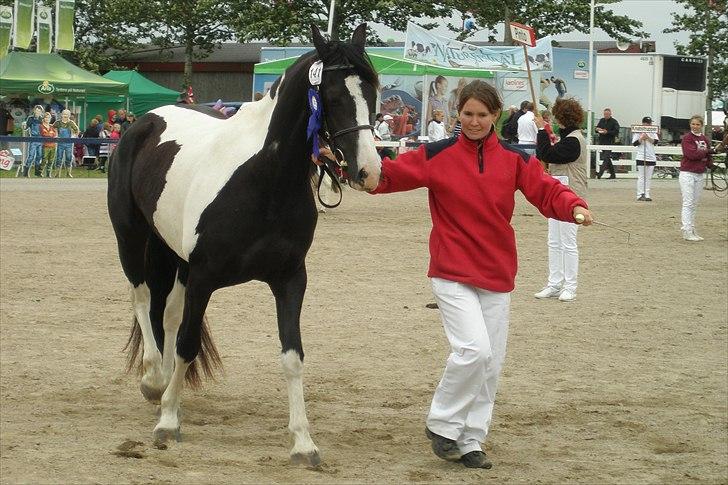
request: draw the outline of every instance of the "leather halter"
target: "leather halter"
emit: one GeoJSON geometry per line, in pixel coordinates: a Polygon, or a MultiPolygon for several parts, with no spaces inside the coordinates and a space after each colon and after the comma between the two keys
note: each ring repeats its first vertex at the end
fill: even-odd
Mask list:
{"type": "MultiPolygon", "coordinates": [[[[328,143],[336,158],[335,163],[345,174],[347,165],[344,158],[343,151],[337,148],[335,142],[336,138],[349,133],[362,130],[368,130],[374,132],[374,127],[370,124],[363,124],[342,129],[330,135],[323,125],[319,134],[322,139],[328,143]]],[[[347,63],[345,64],[335,64],[323,67],[323,71],[347,70],[355,68],[352,64],[347,63]]],[[[326,122],[324,116],[324,125],[326,122]]],[[[336,181],[335,177],[331,178],[336,181]]]]}

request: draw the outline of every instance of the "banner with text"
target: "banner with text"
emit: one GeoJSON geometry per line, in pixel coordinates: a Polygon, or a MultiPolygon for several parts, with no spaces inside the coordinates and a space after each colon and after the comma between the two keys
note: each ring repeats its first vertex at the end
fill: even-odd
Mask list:
{"type": "Polygon", "coordinates": [[[52,46],[52,9],[49,7],[38,5],[36,17],[37,29],[37,45],[36,52],[47,54],[51,52],[52,46]]]}
{"type": "Polygon", "coordinates": [[[56,26],[55,30],[56,40],[56,50],[73,51],[75,48],[74,27],[75,5],[75,0],[56,0],[56,26]]]}
{"type": "Polygon", "coordinates": [[[34,20],[34,0],[15,0],[14,7],[14,15],[13,48],[28,49],[30,46],[33,34],[34,20]]]}
{"type": "Polygon", "coordinates": [[[4,57],[8,53],[12,34],[13,20],[13,8],[9,6],[0,6],[0,58],[4,57]]]}
{"type": "MultiPolygon", "coordinates": [[[[522,46],[513,47],[487,48],[461,42],[434,34],[408,21],[404,53],[405,58],[429,64],[462,69],[475,69],[497,71],[526,71],[526,63],[522,46]]],[[[551,71],[553,54],[552,55],[551,35],[538,40],[535,47],[527,49],[530,66],[532,71],[551,71]]]]}

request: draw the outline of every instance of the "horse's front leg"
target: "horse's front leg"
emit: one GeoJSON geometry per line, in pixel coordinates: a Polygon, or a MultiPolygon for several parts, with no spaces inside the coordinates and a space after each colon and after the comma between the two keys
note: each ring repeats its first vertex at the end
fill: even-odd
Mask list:
{"type": "Polygon", "coordinates": [[[294,439],[294,444],[290,454],[292,462],[315,466],[321,462],[319,451],[311,438],[309,431],[309,424],[306,414],[303,387],[303,352],[300,333],[300,316],[307,280],[305,265],[289,279],[270,284],[272,290],[275,297],[278,321],[279,335],[282,347],[282,366],[287,382],[289,406],[289,429],[294,439]]]}

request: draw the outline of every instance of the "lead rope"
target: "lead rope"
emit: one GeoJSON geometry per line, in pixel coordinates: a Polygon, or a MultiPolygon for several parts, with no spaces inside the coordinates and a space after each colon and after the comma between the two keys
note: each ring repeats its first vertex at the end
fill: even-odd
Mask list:
{"type": "Polygon", "coordinates": [[[320,157],[324,159],[318,167],[319,179],[317,185],[317,199],[321,205],[327,208],[335,208],[339,206],[343,199],[343,191],[339,181],[333,170],[328,166],[335,163],[325,157],[320,157]],[[339,194],[339,199],[335,204],[331,205],[323,201],[321,197],[321,187],[325,173],[331,178],[332,182],[336,186],[336,190],[339,194]]]}

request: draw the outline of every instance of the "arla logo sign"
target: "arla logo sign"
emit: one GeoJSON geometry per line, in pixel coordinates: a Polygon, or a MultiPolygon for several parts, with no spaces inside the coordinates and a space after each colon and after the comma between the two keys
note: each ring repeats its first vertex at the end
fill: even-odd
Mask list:
{"type": "Polygon", "coordinates": [[[7,20],[12,18],[12,14],[10,10],[2,10],[4,11],[0,12],[0,18],[7,20]]]}
{"type": "Polygon", "coordinates": [[[39,12],[39,17],[43,20],[49,19],[48,18],[48,13],[44,10],[43,10],[39,12]]]}
{"type": "Polygon", "coordinates": [[[504,81],[503,89],[507,91],[525,91],[527,87],[527,78],[505,78],[504,81]]]}
{"type": "Polygon", "coordinates": [[[38,92],[42,94],[49,94],[54,93],[55,89],[54,85],[49,83],[49,81],[45,80],[42,84],[38,86],[38,92]]]}

